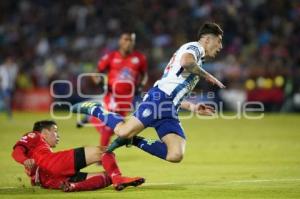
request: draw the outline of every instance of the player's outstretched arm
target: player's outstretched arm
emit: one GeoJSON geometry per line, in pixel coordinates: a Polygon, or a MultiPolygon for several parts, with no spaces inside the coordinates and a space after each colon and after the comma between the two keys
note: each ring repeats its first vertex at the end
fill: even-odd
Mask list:
{"type": "Polygon", "coordinates": [[[208,81],[213,84],[215,84],[219,87],[221,88],[225,88],[225,84],[224,86],[219,80],[209,73],[202,68],[200,68],[201,74],[202,72],[202,77],[203,77],[208,81]]]}
{"type": "Polygon", "coordinates": [[[201,77],[204,77],[205,79],[213,84],[215,84],[221,88],[225,88],[225,87],[219,80],[209,73],[199,66],[198,65],[193,55],[189,53],[184,53],[181,58],[180,63],[183,68],[189,72],[197,75],[201,77]]]}
{"type": "Polygon", "coordinates": [[[190,102],[186,101],[183,101],[181,104],[181,108],[189,111],[194,112],[200,115],[210,116],[214,115],[215,111],[213,107],[206,105],[202,103],[194,104],[190,102]]]}

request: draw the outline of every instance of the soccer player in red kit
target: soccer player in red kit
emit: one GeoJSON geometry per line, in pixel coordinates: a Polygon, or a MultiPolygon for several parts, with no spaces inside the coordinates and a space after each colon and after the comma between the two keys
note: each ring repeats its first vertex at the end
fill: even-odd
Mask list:
{"type": "MultiPolygon", "coordinates": [[[[147,62],[145,56],[141,52],[134,50],[135,40],[135,33],[131,32],[123,32],[119,39],[119,49],[111,52],[105,55],[99,60],[98,65],[98,72],[107,74],[108,82],[108,91],[103,100],[104,107],[111,112],[115,112],[125,117],[129,111],[133,110],[133,106],[132,104],[134,96],[136,90],[140,90],[147,82],[147,62]]],[[[81,122],[76,125],[80,128],[82,123],[91,122],[95,126],[97,130],[101,135],[100,146],[107,146],[113,133],[112,129],[102,124],[100,120],[94,117],[90,117],[88,118],[84,118],[82,122],[81,122]]],[[[93,77],[94,83],[99,83],[100,79],[101,78],[93,77]]]]}
{"type": "Polygon", "coordinates": [[[113,184],[116,190],[121,190],[128,186],[137,186],[143,183],[144,179],[139,177],[131,178],[122,176],[115,159],[114,154],[110,153],[104,153],[104,149],[101,147],[84,147],[56,152],[53,152],[51,148],[55,147],[59,140],[56,122],[49,120],[42,120],[44,121],[39,121],[34,124],[33,131],[26,134],[14,145],[14,149],[12,153],[13,158],[19,163],[24,165],[26,173],[31,179],[31,185],[39,185],[42,187],[52,189],[63,189],[63,191],[78,191],[91,190],[103,188],[113,184]],[[101,162],[106,172],[92,173],[88,173],[80,172],[81,169],[91,164],[101,162]]]}

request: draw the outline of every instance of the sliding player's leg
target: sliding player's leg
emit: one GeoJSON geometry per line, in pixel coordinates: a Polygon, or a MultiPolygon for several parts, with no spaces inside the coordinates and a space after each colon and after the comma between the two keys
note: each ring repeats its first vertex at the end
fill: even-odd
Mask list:
{"type": "Polygon", "coordinates": [[[145,179],[140,177],[136,177],[130,178],[132,177],[126,177],[122,176],[122,174],[117,164],[117,162],[113,153],[103,153],[103,148],[101,147],[85,147],[85,155],[86,165],[89,165],[98,162],[101,158],[101,162],[103,167],[112,181],[112,183],[116,190],[121,190],[128,186],[137,186],[145,182],[145,179]]]}
{"type": "Polygon", "coordinates": [[[62,183],[61,188],[62,190],[66,192],[81,191],[94,190],[104,188],[110,185],[111,185],[111,180],[109,176],[108,176],[106,172],[94,173],[85,173],[79,172],[67,180],[62,183]]]}
{"type": "Polygon", "coordinates": [[[107,152],[102,155],[102,165],[105,170],[112,180],[112,183],[115,189],[119,191],[123,189],[128,186],[138,186],[144,183],[145,181],[145,179],[140,177],[126,177],[121,175],[121,172],[116,162],[114,153],[107,152]]]}
{"type": "Polygon", "coordinates": [[[142,178],[130,178],[122,176],[113,154],[104,155],[105,148],[101,147],[81,147],[79,148],[57,152],[50,155],[46,162],[48,164],[42,167],[54,175],[61,176],[73,176],[78,174],[81,169],[85,167],[94,163],[101,162],[106,172],[111,179],[113,183],[116,190],[121,190],[128,186],[136,186],[142,184],[145,180],[142,178]]]}
{"type": "MultiPolygon", "coordinates": [[[[118,166],[116,162],[115,157],[113,153],[104,153],[101,158],[105,172],[97,173],[86,173],[78,172],[67,181],[63,183],[62,188],[65,192],[76,191],[94,190],[97,189],[104,188],[112,184],[117,191],[120,191],[129,186],[138,186],[144,183],[146,179],[139,177],[126,177],[122,176],[118,166]]],[[[87,153],[92,153],[93,148],[89,148],[87,153]]],[[[93,161],[91,157],[90,159],[86,159],[89,164],[93,161]]]]}

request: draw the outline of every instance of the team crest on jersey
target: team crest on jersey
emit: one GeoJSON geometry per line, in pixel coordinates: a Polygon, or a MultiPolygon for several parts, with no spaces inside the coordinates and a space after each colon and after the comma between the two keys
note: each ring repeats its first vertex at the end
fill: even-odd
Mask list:
{"type": "Polygon", "coordinates": [[[142,115],[145,119],[145,117],[149,117],[152,113],[153,112],[149,109],[145,109],[142,113],[142,115]]]}
{"type": "Polygon", "coordinates": [[[138,64],[139,63],[139,59],[137,57],[133,57],[131,60],[132,64],[138,64]]]}
{"type": "Polygon", "coordinates": [[[114,61],[113,62],[116,64],[121,63],[121,59],[117,58],[116,58],[112,60],[114,61]]]}

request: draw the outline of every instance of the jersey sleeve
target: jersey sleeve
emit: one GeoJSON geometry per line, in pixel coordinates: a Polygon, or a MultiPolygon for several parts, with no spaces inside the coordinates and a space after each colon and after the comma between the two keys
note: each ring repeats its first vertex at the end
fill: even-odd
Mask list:
{"type": "Polygon", "coordinates": [[[189,53],[193,55],[197,63],[201,58],[201,54],[203,54],[200,49],[196,46],[191,44],[191,45],[186,46],[182,53],[182,54],[187,53],[189,53]]]}
{"type": "Polygon", "coordinates": [[[22,146],[18,146],[14,147],[14,149],[12,153],[12,157],[13,157],[15,161],[19,162],[20,164],[24,164],[23,163],[27,158],[28,160],[28,156],[26,154],[26,148],[25,148],[22,146]]]}
{"type": "Polygon", "coordinates": [[[14,146],[13,148],[15,149],[18,145],[19,146],[23,147],[26,151],[26,153],[30,150],[36,147],[37,143],[41,140],[41,136],[38,133],[32,132],[25,134],[14,146]]]}
{"type": "Polygon", "coordinates": [[[103,72],[109,68],[110,62],[112,55],[111,57],[111,53],[108,53],[106,54],[102,57],[99,59],[97,66],[98,72],[103,72]]]}

